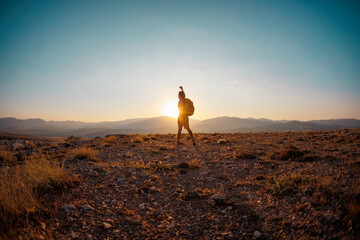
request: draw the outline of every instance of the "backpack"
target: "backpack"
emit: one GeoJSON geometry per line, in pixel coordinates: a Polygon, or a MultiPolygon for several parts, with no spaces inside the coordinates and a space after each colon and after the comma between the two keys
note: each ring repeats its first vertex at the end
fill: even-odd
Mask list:
{"type": "Polygon", "coordinates": [[[187,116],[192,116],[194,113],[195,108],[194,107],[193,103],[190,99],[186,98],[185,99],[185,112],[187,116]]]}

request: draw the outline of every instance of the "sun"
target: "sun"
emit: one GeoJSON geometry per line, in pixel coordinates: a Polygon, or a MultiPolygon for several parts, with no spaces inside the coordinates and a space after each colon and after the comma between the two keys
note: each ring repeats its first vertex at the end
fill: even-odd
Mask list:
{"type": "Polygon", "coordinates": [[[164,104],[163,111],[163,115],[176,118],[176,116],[177,118],[179,113],[178,109],[177,102],[173,101],[174,102],[168,102],[165,106],[164,104]]]}

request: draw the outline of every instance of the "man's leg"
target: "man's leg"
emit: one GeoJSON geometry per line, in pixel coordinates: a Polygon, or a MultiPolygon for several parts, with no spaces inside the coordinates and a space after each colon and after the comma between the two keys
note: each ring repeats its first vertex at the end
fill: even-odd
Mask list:
{"type": "Polygon", "coordinates": [[[194,137],[192,132],[189,126],[186,126],[185,128],[188,132],[192,140],[194,146],[195,145],[196,145],[194,137]]]}
{"type": "Polygon", "coordinates": [[[183,125],[179,119],[178,120],[178,126],[177,141],[178,145],[179,143],[179,142],[183,126],[183,125]]]}

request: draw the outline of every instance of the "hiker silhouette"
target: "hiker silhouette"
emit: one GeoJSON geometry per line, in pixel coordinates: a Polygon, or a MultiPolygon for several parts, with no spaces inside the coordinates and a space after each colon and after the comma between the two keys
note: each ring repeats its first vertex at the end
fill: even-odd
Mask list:
{"type": "Polygon", "coordinates": [[[189,125],[189,116],[193,115],[194,111],[194,109],[193,102],[189,99],[184,96],[186,96],[182,86],[180,86],[181,91],[179,91],[178,98],[179,98],[178,109],[179,109],[178,124],[177,144],[180,144],[180,138],[183,126],[186,130],[187,130],[190,136],[194,146],[195,145],[196,145],[194,137],[189,125]]]}

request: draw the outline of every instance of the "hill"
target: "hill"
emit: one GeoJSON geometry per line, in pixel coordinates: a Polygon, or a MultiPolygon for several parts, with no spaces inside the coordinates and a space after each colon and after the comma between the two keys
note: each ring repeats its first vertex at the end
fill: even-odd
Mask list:
{"type": "MultiPolygon", "coordinates": [[[[176,133],[177,129],[177,119],[164,116],[151,118],[141,118],[110,122],[89,123],[76,121],[45,121],[41,119],[30,119],[22,120],[14,118],[0,118],[0,131],[32,132],[44,136],[61,136],[78,135],[82,137],[93,137],[98,136],[103,137],[112,133],[120,134],[139,133],[176,133]]],[[[280,121],[276,121],[268,119],[259,119],[231,117],[220,117],[204,120],[197,120],[191,119],[190,123],[192,130],[196,133],[208,133],[255,132],[270,132],[293,131],[316,130],[327,130],[347,128],[360,128],[360,120],[354,119],[336,119],[324,120],[302,121],[290,121],[286,120],[280,121]]]]}

